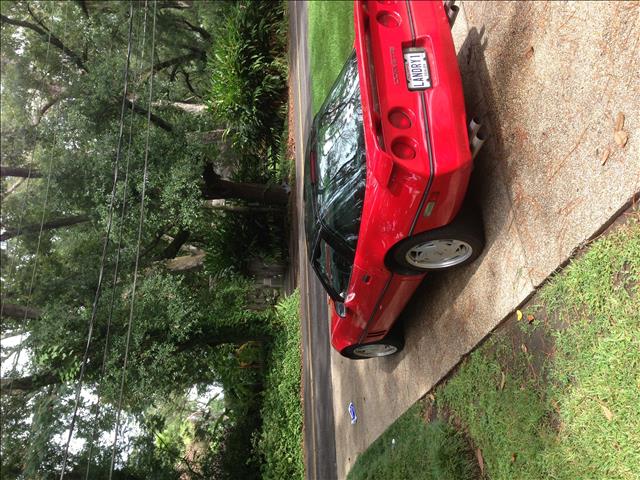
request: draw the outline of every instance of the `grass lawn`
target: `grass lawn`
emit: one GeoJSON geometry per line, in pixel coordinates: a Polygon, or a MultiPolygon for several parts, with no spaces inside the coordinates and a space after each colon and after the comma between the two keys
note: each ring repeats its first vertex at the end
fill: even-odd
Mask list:
{"type": "Polygon", "coordinates": [[[308,41],[310,57],[310,68],[312,88],[313,115],[318,111],[352,49],[354,40],[353,15],[353,1],[319,1],[315,0],[308,3],[308,41]]]}
{"type": "Polygon", "coordinates": [[[302,431],[303,415],[300,395],[301,373],[300,340],[300,297],[297,291],[289,297],[281,301],[276,307],[276,313],[274,321],[274,341],[266,362],[267,370],[265,382],[263,404],[261,415],[263,422],[262,428],[256,439],[258,453],[263,457],[262,478],[266,480],[303,479],[304,469],[302,449],[302,431]]]}
{"type": "MultiPolygon", "coordinates": [[[[427,398],[419,402],[420,408],[432,412],[465,437],[475,452],[474,458],[482,459],[483,476],[494,479],[637,479],[640,471],[640,267],[640,222],[636,213],[624,225],[592,244],[587,251],[545,285],[519,317],[511,320],[465,360],[453,375],[427,398]]],[[[416,462],[409,451],[404,459],[375,443],[360,458],[350,473],[349,479],[382,478],[371,473],[381,468],[416,462]]],[[[402,416],[379,441],[386,442],[391,431],[398,445],[414,438],[417,429],[429,434],[422,417],[414,415],[412,423],[402,416]]],[[[421,465],[406,478],[432,478],[428,467],[421,465]]],[[[441,437],[432,435],[425,444],[442,442],[441,437]]]]}
{"type": "Polygon", "coordinates": [[[360,479],[376,480],[380,479],[391,480],[421,479],[446,480],[461,480],[475,478],[478,469],[474,462],[474,455],[464,437],[449,425],[440,421],[428,423],[423,422],[423,404],[417,403],[402,416],[358,458],[348,476],[350,480],[360,479]]]}

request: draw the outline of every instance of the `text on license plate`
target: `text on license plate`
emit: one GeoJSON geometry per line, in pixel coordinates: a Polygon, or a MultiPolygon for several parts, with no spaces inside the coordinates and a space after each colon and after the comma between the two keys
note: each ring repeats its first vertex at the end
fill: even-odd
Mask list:
{"type": "Polygon", "coordinates": [[[424,49],[418,48],[411,48],[403,51],[407,82],[409,90],[421,90],[429,88],[432,86],[426,55],[424,49]]]}

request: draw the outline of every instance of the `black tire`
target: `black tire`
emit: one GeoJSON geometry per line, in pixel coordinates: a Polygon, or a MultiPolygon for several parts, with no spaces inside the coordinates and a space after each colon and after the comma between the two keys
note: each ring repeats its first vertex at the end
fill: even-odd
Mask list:
{"type": "Polygon", "coordinates": [[[364,360],[372,358],[378,358],[397,354],[404,349],[404,335],[397,324],[384,338],[378,341],[364,344],[357,344],[349,346],[342,350],[341,354],[346,357],[355,360],[364,360]],[[389,351],[379,355],[364,355],[359,351],[373,346],[388,347],[389,351]]]}
{"type": "Polygon", "coordinates": [[[429,271],[437,271],[455,268],[472,263],[481,253],[485,244],[481,215],[474,209],[467,206],[462,208],[459,213],[451,223],[443,227],[414,235],[399,242],[389,250],[385,258],[385,265],[391,271],[405,275],[411,275],[422,274],[429,271]],[[416,247],[436,240],[446,241],[447,240],[464,243],[463,249],[471,248],[465,252],[470,255],[458,261],[452,260],[453,264],[440,266],[426,265],[420,267],[407,261],[407,256],[416,247]]]}

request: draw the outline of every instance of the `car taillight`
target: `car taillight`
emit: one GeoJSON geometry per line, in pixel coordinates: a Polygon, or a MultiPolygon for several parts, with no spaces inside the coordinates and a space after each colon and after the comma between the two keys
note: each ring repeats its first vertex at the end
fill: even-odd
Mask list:
{"type": "Polygon", "coordinates": [[[392,153],[397,157],[404,160],[408,160],[413,159],[416,155],[416,146],[415,142],[411,139],[404,137],[393,140],[391,147],[392,153]]]}
{"type": "Polygon", "coordinates": [[[380,11],[376,16],[376,21],[386,27],[397,27],[400,25],[401,21],[400,17],[397,13],[388,11],[380,11]]]}
{"type": "Polygon", "coordinates": [[[389,122],[396,128],[401,129],[407,129],[411,127],[412,123],[409,114],[402,109],[397,108],[390,111],[388,115],[389,122]]]}

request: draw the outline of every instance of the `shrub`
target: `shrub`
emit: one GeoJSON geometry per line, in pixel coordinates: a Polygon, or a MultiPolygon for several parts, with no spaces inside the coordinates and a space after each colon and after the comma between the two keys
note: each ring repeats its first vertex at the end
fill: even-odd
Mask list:
{"type": "Polygon", "coordinates": [[[284,20],[284,4],[280,2],[252,2],[244,0],[232,4],[226,11],[219,23],[220,27],[215,34],[216,41],[209,63],[211,82],[209,104],[215,118],[226,126],[226,135],[235,151],[240,154],[241,162],[252,167],[266,159],[273,160],[277,153],[285,113],[286,89],[286,26],[284,20]]]}
{"type": "Polygon", "coordinates": [[[262,476],[263,480],[276,479],[301,479],[304,475],[304,468],[302,456],[302,408],[300,398],[301,368],[299,308],[300,308],[300,298],[297,292],[277,304],[274,325],[274,339],[267,363],[268,367],[266,374],[263,404],[261,413],[263,424],[262,428],[255,438],[255,452],[262,460],[262,476]]]}

